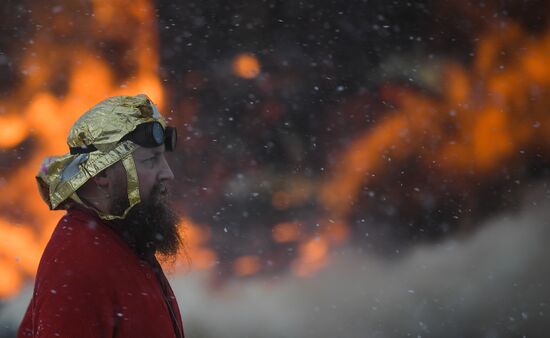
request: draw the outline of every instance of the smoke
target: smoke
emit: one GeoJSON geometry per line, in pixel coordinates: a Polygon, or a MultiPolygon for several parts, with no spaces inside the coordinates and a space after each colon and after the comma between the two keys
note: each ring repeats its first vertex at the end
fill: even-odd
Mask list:
{"type": "MultiPolygon", "coordinates": [[[[207,286],[207,276],[200,273],[177,275],[171,282],[179,300],[187,335],[191,337],[468,337],[535,337],[550,331],[550,273],[546,264],[550,249],[546,244],[550,236],[550,186],[544,185],[542,189],[524,198],[523,206],[516,211],[501,215],[485,223],[476,233],[434,244],[420,246],[391,261],[359,253],[350,248],[338,252],[334,255],[328,268],[311,278],[297,278],[289,275],[257,278],[245,281],[234,281],[222,289],[213,289],[207,286]]],[[[0,331],[13,332],[22,316],[32,290],[28,289],[4,305],[0,314],[0,331]]]]}
{"type": "Polygon", "coordinates": [[[546,244],[550,234],[550,191],[546,185],[543,190],[525,198],[524,205],[518,212],[501,215],[487,222],[479,231],[464,238],[454,239],[437,244],[420,246],[397,260],[390,261],[355,253],[350,249],[335,256],[328,269],[309,279],[296,278],[289,276],[255,280],[233,284],[219,291],[213,291],[204,287],[205,281],[202,276],[179,276],[172,282],[179,299],[189,336],[197,337],[478,337],[540,336],[544,332],[550,332],[550,271],[546,268],[550,250],[546,244]]]}

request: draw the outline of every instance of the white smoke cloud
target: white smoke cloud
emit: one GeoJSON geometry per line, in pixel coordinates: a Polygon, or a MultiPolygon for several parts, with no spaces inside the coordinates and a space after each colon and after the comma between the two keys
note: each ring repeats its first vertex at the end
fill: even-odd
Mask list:
{"type": "MultiPolygon", "coordinates": [[[[550,330],[550,272],[547,266],[547,259],[550,255],[550,189],[545,185],[541,191],[525,199],[524,207],[517,211],[501,215],[489,221],[475,233],[436,244],[418,246],[400,259],[391,261],[356,253],[351,249],[334,256],[328,268],[311,278],[297,278],[290,275],[234,282],[219,290],[209,288],[206,276],[198,272],[176,276],[171,282],[180,302],[187,337],[437,337],[540,337],[550,330]]],[[[0,328],[13,331],[23,314],[32,290],[28,289],[4,305],[0,314],[0,328]]]]}
{"type": "Polygon", "coordinates": [[[539,337],[550,331],[550,272],[547,266],[550,249],[547,243],[550,238],[550,192],[546,186],[544,191],[527,198],[525,207],[514,213],[499,216],[487,222],[478,232],[463,238],[449,240],[438,244],[420,246],[400,259],[390,261],[349,252],[335,257],[329,268],[312,278],[305,279],[288,276],[275,279],[260,279],[234,284],[220,291],[213,291],[204,287],[205,279],[200,276],[180,276],[172,282],[180,301],[187,332],[192,337],[510,337],[539,337]]]}

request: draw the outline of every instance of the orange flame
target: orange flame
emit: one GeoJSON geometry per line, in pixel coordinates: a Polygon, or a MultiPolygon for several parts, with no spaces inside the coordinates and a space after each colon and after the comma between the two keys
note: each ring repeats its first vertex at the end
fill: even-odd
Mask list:
{"type": "Polygon", "coordinates": [[[35,244],[37,240],[35,235],[29,227],[16,227],[0,219],[0,276],[2,276],[0,284],[0,297],[6,297],[18,291],[22,282],[22,274],[31,275],[35,273],[36,265],[40,258],[41,252],[35,244]]]}
{"type": "Polygon", "coordinates": [[[217,258],[216,254],[213,250],[206,247],[206,245],[209,240],[211,235],[207,228],[196,225],[191,220],[184,218],[180,225],[181,232],[186,252],[189,256],[189,260],[193,267],[200,269],[211,269],[217,258]]]}
{"type": "Polygon", "coordinates": [[[442,98],[437,99],[405,90],[396,90],[390,93],[400,108],[389,117],[355,140],[343,154],[334,169],[334,175],[322,188],[320,200],[331,215],[345,218],[357,197],[362,185],[375,178],[388,161],[403,159],[413,153],[421,153],[426,163],[438,163],[441,169],[449,173],[462,173],[473,170],[480,175],[487,175],[522,148],[537,140],[545,142],[544,146],[548,148],[548,135],[550,131],[550,116],[547,112],[549,104],[548,94],[550,90],[550,32],[536,39],[527,39],[522,31],[510,23],[505,30],[498,30],[481,40],[473,69],[468,70],[461,66],[453,63],[448,64],[441,80],[444,85],[442,98]],[[454,130],[448,130],[449,125],[455,126],[454,130]]]}
{"type": "Polygon", "coordinates": [[[19,118],[15,116],[0,116],[0,148],[3,149],[11,148],[17,145],[23,141],[28,135],[28,131],[26,128],[26,124],[19,118]]]}

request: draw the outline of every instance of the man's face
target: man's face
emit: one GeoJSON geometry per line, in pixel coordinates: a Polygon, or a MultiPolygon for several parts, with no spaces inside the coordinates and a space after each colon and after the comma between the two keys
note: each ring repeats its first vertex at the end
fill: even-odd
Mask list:
{"type": "MultiPolygon", "coordinates": [[[[166,257],[175,257],[182,242],[178,230],[179,218],[176,212],[172,209],[167,200],[168,189],[166,184],[174,178],[173,174],[165,159],[164,152],[164,146],[153,148],[147,148],[141,147],[136,150],[133,155],[138,177],[141,202],[132,208],[123,220],[111,222],[140,254],[144,254],[157,252],[166,257]]],[[[121,172],[124,181],[115,174],[117,183],[113,185],[113,196],[115,196],[112,209],[115,214],[121,214],[128,206],[126,178],[125,172],[121,172]]]]}
{"type": "Polygon", "coordinates": [[[146,201],[150,196],[155,186],[159,185],[161,195],[166,195],[168,191],[167,183],[175,178],[166,160],[165,155],[164,145],[162,145],[154,148],[138,147],[133,154],[135,164],[138,176],[140,196],[142,201],[146,201]]]}

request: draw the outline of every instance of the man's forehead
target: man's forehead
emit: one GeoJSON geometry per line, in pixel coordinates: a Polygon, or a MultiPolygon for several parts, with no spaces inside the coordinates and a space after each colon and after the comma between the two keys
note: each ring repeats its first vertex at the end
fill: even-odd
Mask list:
{"type": "Polygon", "coordinates": [[[159,146],[151,148],[144,147],[140,146],[134,151],[134,155],[139,158],[141,158],[154,155],[161,154],[165,152],[165,148],[164,144],[159,146]]]}

